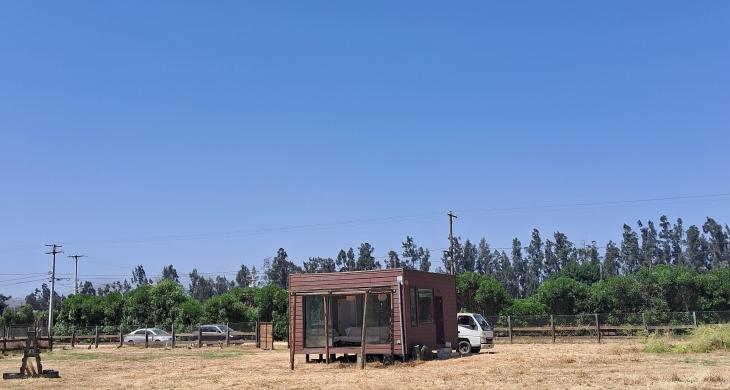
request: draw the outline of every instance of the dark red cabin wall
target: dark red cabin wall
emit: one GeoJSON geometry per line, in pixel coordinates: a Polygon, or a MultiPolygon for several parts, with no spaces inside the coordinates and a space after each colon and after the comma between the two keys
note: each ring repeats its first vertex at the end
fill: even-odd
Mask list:
{"type": "Polygon", "coordinates": [[[447,274],[441,274],[410,270],[404,270],[404,284],[403,288],[404,310],[405,314],[404,318],[406,341],[406,345],[410,350],[410,347],[417,344],[422,345],[424,344],[432,347],[436,346],[436,326],[435,322],[430,324],[419,324],[415,327],[411,327],[410,316],[410,301],[409,288],[429,288],[434,290],[434,297],[441,297],[443,301],[444,329],[444,339],[451,342],[452,347],[456,347],[458,343],[456,290],[455,283],[455,277],[447,274]]]}

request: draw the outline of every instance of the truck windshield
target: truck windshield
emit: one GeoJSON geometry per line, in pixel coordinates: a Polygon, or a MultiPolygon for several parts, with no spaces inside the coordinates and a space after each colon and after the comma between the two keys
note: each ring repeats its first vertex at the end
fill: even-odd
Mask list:
{"type": "Polygon", "coordinates": [[[490,329],[492,328],[490,324],[488,322],[482,315],[478,314],[474,314],[473,316],[474,318],[479,324],[482,328],[483,329],[490,329]]]}

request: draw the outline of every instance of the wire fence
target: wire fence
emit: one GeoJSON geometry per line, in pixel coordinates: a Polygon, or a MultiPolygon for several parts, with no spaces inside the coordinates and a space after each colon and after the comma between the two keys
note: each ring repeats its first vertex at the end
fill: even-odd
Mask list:
{"type": "Polygon", "coordinates": [[[532,341],[538,337],[549,337],[554,342],[561,339],[572,343],[578,338],[584,338],[595,339],[600,342],[607,337],[622,337],[643,336],[653,333],[659,333],[680,335],[689,333],[693,329],[701,325],[722,324],[730,324],[730,311],[688,311],[686,312],[654,312],[632,313],[615,313],[564,315],[501,316],[486,316],[487,320],[492,324],[496,338],[508,339],[512,343],[516,337],[533,337],[532,341]]]}
{"type": "Polygon", "coordinates": [[[29,329],[35,329],[37,333],[37,338],[41,348],[65,347],[97,347],[101,345],[112,345],[118,347],[166,347],[187,346],[191,347],[244,345],[251,346],[257,346],[259,342],[258,322],[245,322],[243,323],[209,324],[183,327],[171,325],[152,326],[147,324],[111,326],[88,326],[84,327],[70,326],[61,328],[55,331],[52,338],[48,338],[48,329],[38,324],[5,326],[0,331],[0,346],[3,352],[24,348],[29,329]]]}
{"type": "MultiPolygon", "coordinates": [[[[575,342],[581,340],[595,340],[599,342],[607,338],[646,336],[652,333],[658,333],[682,335],[699,326],[715,324],[730,324],[730,311],[690,311],[682,312],[605,313],[601,314],[509,316],[485,316],[492,326],[497,340],[513,342],[518,338],[531,342],[539,342],[547,338],[554,341],[575,342]]],[[[23,348],[29,328],[37,330],[37,337],[42,348],[57,346],[86,346],[113,345],[119,347],[166,347],[187,346],[192,347],[241,345],[258,346],[260,338],[258,321],[222,324],[202,324],[197,326],[177,327],[170,325],[152,326],[148,324],[111,326],[63,327],[55,331],[52,338],[48,337],[48,329],[40,324],[4,326],[0,330],[0,346],[3,352],[23,348]]]]}

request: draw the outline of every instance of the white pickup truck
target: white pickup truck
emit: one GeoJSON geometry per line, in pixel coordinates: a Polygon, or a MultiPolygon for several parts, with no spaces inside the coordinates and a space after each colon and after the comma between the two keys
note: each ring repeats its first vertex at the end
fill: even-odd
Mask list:
{"type": "Polygon", "coordinates": [[[475,313],[457,313],[458,335],[459,342],[458,350],[461,354],[474,353],[478,353],[483,348],[493,348],[494,343],[493,340],[494,335],[492,326],[489,323],[481,314],[475,313]]]}

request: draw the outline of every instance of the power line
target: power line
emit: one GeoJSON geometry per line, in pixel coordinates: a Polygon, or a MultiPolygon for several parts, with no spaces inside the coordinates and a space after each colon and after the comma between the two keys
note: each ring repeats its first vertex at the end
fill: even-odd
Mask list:
{"type": "Polygon", "coordinates": [[[691,195],[682,196],[661,197],[627,200],[605,201],[568,203],[548,205],[528,206],[500,207],[501,208],[481,208],[456,210],[461,213],[486,213],[490,212],[539,210],[548,209],[558,209],[568,207],[589,208],[599,206],[613,206],[652,203],[659,202],[681,200],[729,200],[724,198],[730,197],[730,193],[719,193],[715,194],[691,195]]]}
{"type": "Polygon", "coordinates": [[[46,275],[49,273],[45,272],[40,272],[36,273],[0,273],[0,276],[7,276],[26,275],[46,275]]]}
{"type": "MultiPolygon", "coordinates": [[[[342,227],[351,227],[396,222],[400,222],[441,217],[442,212],[431,212],[418,214],[347,220],[334,222],[318,223],[279,227],[221,232],[173,235],[117,239],[106,239],[76,242],[68,245],[134,244],[154,243],[158,242],[198,240],[232,238],[237,237],[272,234],[288,233],[312,230],[328,229],[342,227]]],[[[474,214],[547,210],[562,210],[566,208],[574,208],[580,210],[585,210],[599,208],[628,206],[673,201],[721,201],[730,200],[730,193],[691,195],[623,200],[566,203],[547,205],[464,209],[453,210],[461,214],[474,214]]],[[[0,249],[0,252],[15,251],[21,246],[14,246],[0,249]]]]}
{"type": "Polygon", "coordinates": [[[48,278],[41,278],[43,279],[27,280],[0,284],[0,287],[5,287],[15,285],[30,283],[35,283],[39,282],[48,281],[48,278]]]}
{"type": "MultiPolygon", "coordinates": [[[[13,282],[20,281],[28,279],[35,279],[39,278],[39,275],[29,274],[30,275],[15,277],[10,279],[6,279],[0,280],[0,283],[9,282],[13,282]]],[[[48,277],[43,278],[47,280],[48,277]]]]}

